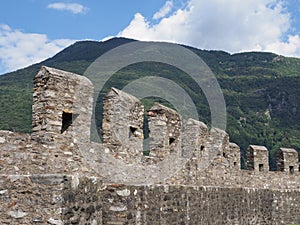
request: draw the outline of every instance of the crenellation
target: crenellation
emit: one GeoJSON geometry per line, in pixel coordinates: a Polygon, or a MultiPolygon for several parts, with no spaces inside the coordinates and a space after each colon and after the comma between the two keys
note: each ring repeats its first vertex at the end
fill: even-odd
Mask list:
{"type": "Polygon", "coordinates": [[[155,103],[148,112],[149,139],[149,144],[150,156],[158,160],[162,160],[171,154],[180,154],[179,149],[180,151],[180,147],[181,141],[180,143],[181,133],[181,120],[180,116],[176,111],[157,103],[155,103]]]}
{"type": "MultiPolygon", "coordinates": [[[[67,156],[80,154],[80,148],[84,146],[101,155],[93,146],[90,140],[90,129],[92,116],[93,96],[93,86],[89,80],[83,77],[67,72],[43,66],[34,79],[34,84],[32,121],[33,131],[31,135],[16,134],[8,131],[1,131],[0,140],[1,151],[10,149],[17,151],[30,148],[35,149],[36,144],[41,149],[51,150],[55,159],[61,152],[67,156]],[[18,139],[22,140],[19,144],[18,139]]],[[[190,173],[197,177],[207,172],[206,169],[211,167],[240,170],[240,147],[229,141],[229,135],[224,131],[217,128],[208,129],[204,123],[190,119],[182,122],[181,116],[174,110],[157,103],[152,107],[148,112],[149,142],[150,160],[153,165],[159,161],[163,161],[173,154],[173,160],[186,160],[190,173]]],[[[100,147],[105,154],[110,153],[116,158],[126,162],[149,165],[149,161],[143,161],[144,139],[143,128],[144,124],[144,108],[140,100],[135,97],[115,88],[111,88],[104,99],[103,124],[103,143],[104,147],[100,147]]],[[[268,150],[263,146],[250,145],[247,151],[247,166],[248,170],[269,172],[268,155],[268,150]]],[[[292,149],[280,148],[277,156],[278,171],[288,171],[293,174],[299,169],[296,151],[292,149]]]]}
{"type": "Polygon", "coordinates": [[[241,167],[240,161],[241,159],[240,152],[240,148],[237,144],[230,142],[227,156],[229,160],[229,164],[230,168],[237,170],[239,170],[241,167]]]}
{"type": "Polygon", "coordinates": [[[103,142],[113,153],[117,157],[124,160],[132,160],[139,161],[142,156],[143,148],[143,130],[144,112],[144,108],[141,102],[137,98],[115,88],[111,88],[107,94],[104,100],[103,111],[103,125],[102,129],[103,133],[103,142]]]}
{"type": "Polygon", "coordinates": [[[34,223],[49,224],[176,224],[272,224],[285,224],[300,223],[299,199],[300,193],[300,176],[297,150],[288,148],[280,148],[277,152],[277,171],[269,171],[268,149],[264,146],[250,145],[247,150],[247,170],[241,170],[240,149],[237,144],[230,142],[230,137],[226,132],[217,128],[210,129],[202,122],[192,119],[183,121],[179,113],[172,109],[157,103],[147,112],[149,132],[149,156],[143,156],[144,145],[144,108],[139,99],[115,88],[111,88],[104,99],[103,112],[103,144],[90,141],[94,96],[92,83],[82,76],[43,66],[34,79],[34,87],[32,113],[32,134],[23,134],[0,130],[0,224],[30,224],[34,223]]]}
{"type": "Polygon", "coordinates": [[[197,154],[197,158],[199,158],[200,159],[204,157],[203,153],[207,151],[205,151],[206,145],[206,141],[208,137],[208,127],[202,122],[193,119],[189,119],[183,124],[182,145],[182,157],[185,158],[191,157],[190,156],[193,151],[197,154]]]}
{"type": "Polygon", "coordinates": [[[276,154],[276,159],[277,171],[286,172],[287,172],[290,174],[294,174],[295,172],[299,172],[298,153],[295,149],[289,148],[279,148],[279,149],[276,154]]]}
{"type": "Polygon", "coordinates": [[[182,176],[182,179],[184,179],[188,182],[192,183],[196,183],[196,181],[200,177],[203,172],[204,165],[206,160],[208,160],[208,156],[206,148],[206,142],[208,135],[208,127],[202,122],[192,119],[188,119],[183,125],[181,152],[181,157],[189,160],[185,168],[185,172],[182,176]]]}
{"type": "Polygon", "coordinates": [[[203,162],[207,165],[213,164],[216,165],[220,165],[224,166],[229,167],[229,135],[224,131],[220,129],[216,128],[212,128],[209,133],[209,135],[207,141],[207,154],[208,158],[203,162]]]}
{"type": "Polygon", "coordinates": [[[61,142],[65,142],[66,138],[70,138],[70,141],[79,140],[90,140],[90,129],[92,110],[93,100],[91,96],[93,95],[93,87],[90,81],[84,77],[80,77],[72,73],[67,72],[43,66],[34,79],[34,88],[32,112],[32,139],[39,142],[47,144],[54,144],[61,142]]]}
{"type": "Polygon", "coordinates": [[[247,150],[246,154],[247,160],[246,158],[247,164],[247,169],[249,170],[253,170],[257,172],[268,172],[269,170],[269,159],[268,150],[265,146],[251,145],[250,145],[247,150]]]}

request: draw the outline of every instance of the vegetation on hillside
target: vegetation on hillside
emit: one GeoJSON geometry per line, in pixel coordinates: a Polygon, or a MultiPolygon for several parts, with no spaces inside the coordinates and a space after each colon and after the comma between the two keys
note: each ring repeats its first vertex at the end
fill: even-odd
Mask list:
{"type": "MultiPolygon", "coordinates": [[[[227,107],[227,131],[230,135],[232,141],[237,143],[242,148],[243,158],[246,149],[249,144],[265,145],[270,151],[270,167],[275,170],[274,153],[280,146],[291,147],[300,151],[300,102],[300,59],[288,58],[271,53],[254,52],[234,54],[232,55],[222,51],[208,51],[187,47],[201,57],[214,72],[224,93],[227,107]]],[[[15,72],[0,76],[0,129],[24,132],[30,132],[31,128],[32,80],[41,65],[45,65],[79,74],[83,74],[86,69],[94,60],[107,51],[122,44],[134,41],[128,39],[117,38],[104,42],[96,42],[88,41],[78,42],[67,48],[53,57],[43,62],[15,72]]],[[[192,79],[182,71],[168,65],[158,63],[148,62],[131,65],[119,71],[107,82],[103,91],[98,97],[97,101],[101,104],[102,98],[106,90],[112,86],[122,88],[133,80],[145,76],[160,76],[173,80],[189,94],[195,103],[201,120],[209,124],[210,120],[210,111],[205,96],[192,79]]],[[[97,116],[98,125],[101,126],[101,107],[99,106],[97,116]]],[[[143,100],[147,108],[151,106],[153,99],[148,98],[143,100]]]]}

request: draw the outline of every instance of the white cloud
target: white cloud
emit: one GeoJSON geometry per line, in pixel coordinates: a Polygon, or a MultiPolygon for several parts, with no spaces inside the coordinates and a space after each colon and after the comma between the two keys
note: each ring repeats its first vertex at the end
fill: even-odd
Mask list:
{"type": "Polygon", "coordinates": [[[42,34],[28,33],[24,33],[18,30],[13,29],[6,25],[0,25],[0,59],[1,65],[0,70],[0,74],[18,69],[39,62],[48,58],[59,52],[67,46],[74,42],[74,40],[65,39],[49,40],[46,35],[42,34]]]}
{"type": "Polygon", "coordinates": [[[48,8],[63,11],[69,11],[73,13],[74,14],[81,14],[86,12],[87,10],[87,8],[80,4],[76,3],[67,3],[57,2],[48,5],[48,8]]]}
{"type": "Polygon", "coordinates": [[[266,46],[266,50],[267,50],[280,53],[284,55],[299,57],[300,57],[300,36],[298,35],[290,35],[289,34],[288,39],[286,42],[282,42],[278,41],[270,44],[266,46]]]}
{"type": "Polygon", "coordinates": [[[210,49],[220,49],[231,52],[251,51],[255,50],[260,51],[271,51],[279,54],[291,56],[300,56],[300,46],[299,35],[287,35],[291,28],[291,20],[290,15],[286,10],[282,1],[278,0],[233,0],[229,1],[219,0],[212,0],[208,1],[202,0],[189,0],[188,6],[177,10],[170,16],[162,18],[159,23],[153,24],[142,15],[137,13],[129,25],[117,35],[120,36],[142,40],[163,41],[176,42],[194,46],[199,48],[210,49]],[[287,40],[283,40],[288,36],[287,40]]]}
{"type": "Polygon", "coordinates": [[[173,7],[173,2],[172,0],[168,0],[162,8],[157,12],[153,15],[153,19],[157,20],[158,19],[165,17],[168,13],[170,13],[173,7]]]}

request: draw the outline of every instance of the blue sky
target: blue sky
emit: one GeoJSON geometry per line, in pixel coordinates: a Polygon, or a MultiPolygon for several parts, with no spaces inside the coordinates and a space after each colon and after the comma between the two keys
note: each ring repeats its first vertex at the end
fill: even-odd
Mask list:
{"type": "Polygon", "coordinates": [[[246,51],[269,51],[288,56],[300,57],[300,0],[168,0],[44,0],[2,0],[0,7],[0,74],[22,68],[50,57],[76,41],[89,39],[98,41],[117,36],[127,37],[142,40],[165,41],[185,44],[204,49],[224,50],[232,53],[246,51]]]}

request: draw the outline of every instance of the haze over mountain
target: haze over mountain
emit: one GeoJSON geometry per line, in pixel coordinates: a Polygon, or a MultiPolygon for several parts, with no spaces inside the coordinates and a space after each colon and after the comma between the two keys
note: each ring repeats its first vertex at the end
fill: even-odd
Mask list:
{"type": "MultiPolygon", "coordinates": [[[[271,152],[270,164],[274,170],[274,152],[281,146],[294,148],[300,151],[300,74],[300,59],[283,57],[272,53],[250,52],[235,54],[230,54],[223,51],[209,51],[186,47],[201,57],[211,69],[216,76],[221,87],[226,101],[228,122],[227,129],[232,141],[240,145],[243,154],[249,144],[265,145],[271,152]]],[[[130,39],[114,38],[104,42],[86,41],[76,42],[53,57],[42,62],[17,71],[0,76],[0,129],[24,132],[31,132],[31,113],[33,78],[42,65],[48,66],[76,73],[81,75],[92,62],[104,53],[120,45],[134,41],[130,39]]],[[[201,118],[208,125],[210,121],[210,114],[209,107],[203,93],[188,76],[181,71],[173,67],[159,63],[148,62],[131,65],[121,70],[114,75],[105,86],[105,90],[112,86],[122,89],[125,85],[135,79],[145,76],[160,76],[173,80],[183,88],[191,97],[194,101],[201,118]]],[[[148,107],[153,103],[153,99],[146,99],[142,102],[148,107]]],[[[161,99],[155,99],[163,103],[168,104],[161,99]]],[[[101,121],[101,117],[97,116],[98,121],[101,121]]],[[[101,104],[101,98],[97,99],[101,104]]]]}

